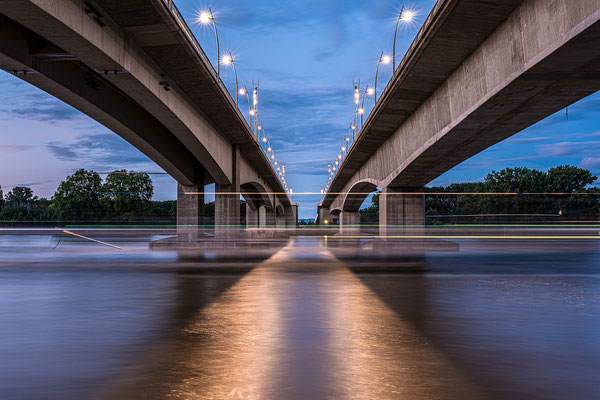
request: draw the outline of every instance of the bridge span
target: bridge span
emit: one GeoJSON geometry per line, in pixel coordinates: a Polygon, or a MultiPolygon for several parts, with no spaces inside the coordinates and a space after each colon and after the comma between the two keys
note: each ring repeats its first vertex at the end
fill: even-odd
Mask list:
{"type": "Polygon", "coordinates": [[[318,208],[318,221],[339,219],[341,233],[356,233],[359,223],[359,208],[369,192],[381,187],[379,223],[381,236],[405,232],[406,225],[424,225],[424,196],[420,193],[425,185],[461,162],[600,89],[600,0],[498,0],[493,2],[472,0],[439,0],[404,57],[337,171],[318,208]]]}
{"type": "Polygon", "coordinates": [[[204,186],[215,182],[215,236],[226,237],[235,231],[227,227],[240,225],[240,192],[248,204],[248,226],[259,225],[259,211],[267,213],[261,219],[269,224],[296,226],[297,208],[291,202],[277,173],[233,100],[177,10],[170,0],[0,0],[0,68],[62,100],[106,126],[136,147],[178,181],[177,215],[179,239],[196,240],[199,233],[197,226],[203,224],[204,186]]]}

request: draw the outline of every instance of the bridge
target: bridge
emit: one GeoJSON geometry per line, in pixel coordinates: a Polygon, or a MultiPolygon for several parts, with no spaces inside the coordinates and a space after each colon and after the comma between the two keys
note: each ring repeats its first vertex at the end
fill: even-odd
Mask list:
{"type": "Polygon", "coordinates": [[[379,235],[404,234],[413,226],[424,226],[425,220],[423,186],[461,162],[600,89],[600,0],[497,0],[492,2],[472,0],[439,0],[425,22],[336,172],[318,208],[318,221],[339,220],[341,233],[353,234],[360,230],[359,208],[368,194],[380,187],[379,235]]]}
{"type": "Polygon", "coordinates": [[[247,227],[256,227],[260,224],[294,227],[297,220],[297,207],[292,204],[273,166],[233,100],[177,10],[170,0],[0,0],[0,68],[62,100],[96,120],[129,142],[172,176],[178,183],[177,209],[178,239],[191,242],[200,236],[198,226],[203,224],[205,185],[215,183],[215,236],[226,238],[236,234],[240,219],[240,193],[247,202],[247,227]]]}

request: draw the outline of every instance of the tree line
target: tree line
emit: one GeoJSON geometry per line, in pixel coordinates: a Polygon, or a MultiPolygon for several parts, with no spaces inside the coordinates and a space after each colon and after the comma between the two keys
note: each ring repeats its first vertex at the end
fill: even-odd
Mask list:
{"type": "MultiPolygon", "coordinates": [[[[97,172],[80,169],[61,182],[51,199],[38,198],[29,187],[15,187],[4,196],[0,186],[0,223],[16,225],[46,225],[70,223],[75,224],[145,224],[172,225],[176,224],[176,200],[153,201],[154,189],[152,181],[148,174],[124,170],[110,172],[104,181],[97,172]]],[[[205,224],[209,225],[214,223],[214,202],[205,204],[205,224]]],[[[245,203],[241,201],[241,220],[245,221],[245,203]]]]}
{"type": "MultiPolygon", "coordinates": [[[[454,183],[447,186],[424,187],[426,224],[465,223],[521,223],[563,221],[568,220],[579,221],[592,220],[597,221],[600,216],[600,189],[596,187],[588,187],[598,179],[588,170],[573,166],[563,165],[549,169],[547,172],[526,168],[508,168],[490,173],[480,182],[454,183]]],[[[379,192],[372,196],[371,206],[360,209],[361,223],[372,224],[378,222],[379,208],[379,192]]]]}

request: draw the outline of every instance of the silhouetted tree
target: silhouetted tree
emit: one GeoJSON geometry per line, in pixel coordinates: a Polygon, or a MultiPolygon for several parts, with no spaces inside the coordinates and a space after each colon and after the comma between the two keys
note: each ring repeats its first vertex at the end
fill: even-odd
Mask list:
{"type": "Polygon", "coordinates": [[[37,196],[33,196],[33,191],[28,187],[14,187],[13,190],[8,192],[5,200],[8,207],[16,209],[19,208],[24,208],[28,213],[31,208],[33,201],[37,200],[37,196]]]}
{"type": "Polygon", "coordinates": [[[138,216],[148,215],[151,208],[150,201],[153,195],[153,184],[148,174],[129,172],[125,170],[120,170],[109,173],[101,189],[101,194],[103,209],[106,217],[118,217],[121,219],[126,219],[138,216]]]}
{"type": "Polygon", "coordinates": [[[52,206],[58,217],[64,220],[77,221],[83,222],[95,220],[101,217],[101,213],[102,209],[100,203],[101,178],[96,172],[80,169],[60,183],[52,199],[52,206]]]}

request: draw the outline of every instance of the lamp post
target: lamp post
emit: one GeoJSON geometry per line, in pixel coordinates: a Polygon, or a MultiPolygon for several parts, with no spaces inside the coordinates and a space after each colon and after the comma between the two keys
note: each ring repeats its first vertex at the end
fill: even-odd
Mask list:
{"type": "Polygon", "coordinates": [[[372,95],[374,94],[374,89],[369,87],[367,83],[365,90],[363,94],[361,105],[359,112],[361,116],[361,129],[363,124],[364,110],[364,106],[365,98],[367,94],[372,95]]]}
{"type": "Polygon", "coordinates": [[[390,60],[390,57],[386,55],[382,52],[379,58],[379,59],[376,72],[374,88],[374,99],[376,104],[377,98],[377,88],[378,74],[380,67],[381,64],[389,64],[390,60]]]}
{"type": "Polygon", "coordinates": [[[393,70],[394,72],[396,68],[395,57],[396,53],[395,51],[397,34],[398,30],[398,27],[401,20],[407,23],[411,21],[414,17],[414,12],[410,10],[404,11],[404,6],[402,6],[398,17],[396,26],[395,31],[393,45],[393,52],[392,56],[393,62],[393,70]]]}
{"type": "Polygon", "coordinates": [[[238,85],[238,80],[234,60],[230,51],[229,54],[224,57],[223,58],[223,65],[227,65],[231,64],[233,68],[235,78],[236,104],[237,106],[238,104],[238,92],[239,94],[238,85]]]}
{"type": "Polygon", "coordinates": [[[215,21],[214,16],[210,7],[209,7],[207,12],[205,11],[200,13],[198,20],[203,24],[207,24],[212,23],[214,30],[216,40],[217,52],[217,75],[220,76],[220,53],[219,40],[215,21]]]}
{"type": "Polygon", "coordinates": [[[239,89],[239,94],[244,95],[247,97],[248,104],[249,110],[249,117],[250,121],[249,122],[250,126],[252,126],[252,112],[250,100],[246,85],[244,88],[239,89]]]}

